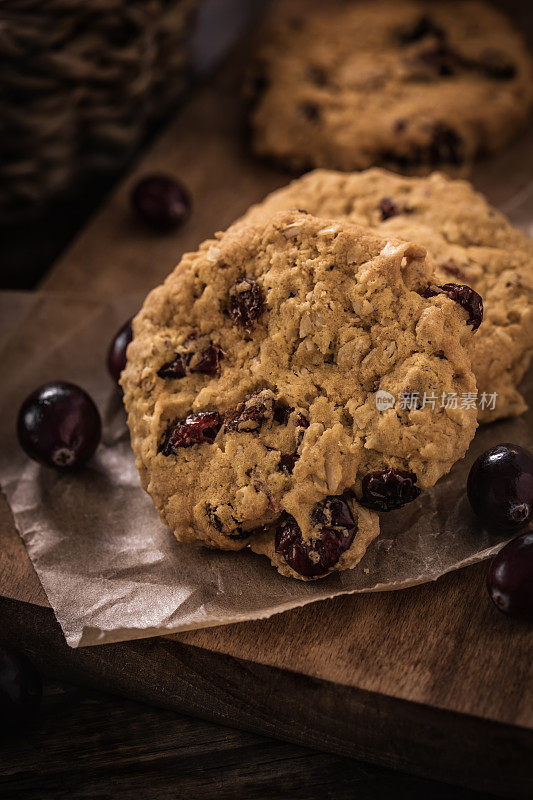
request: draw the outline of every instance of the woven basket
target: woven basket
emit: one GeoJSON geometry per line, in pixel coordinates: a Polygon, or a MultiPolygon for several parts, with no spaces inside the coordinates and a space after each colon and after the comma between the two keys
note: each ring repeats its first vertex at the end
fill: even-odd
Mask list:
{"type": "Polygon", "coordinates": [[[116,169],[129,157],[145,133],[148,123],[165,113],[183,90],[187,76],[187,40],[197,0],[0,0],[0,222],[19,217],[43,201],[68,189],[76,179],[89,171],[116,169]]]}

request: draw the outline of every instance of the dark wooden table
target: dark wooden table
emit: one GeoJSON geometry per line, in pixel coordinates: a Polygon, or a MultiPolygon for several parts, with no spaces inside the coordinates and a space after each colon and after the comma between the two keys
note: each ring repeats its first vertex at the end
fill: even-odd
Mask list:
{"type": "Polygon", "coordinates": [[[249,733],[235,730],[47,679],[40,715],[28,729],[0,740],[0,799],[5,800],[177,800],[297,800],[377,800],[381,798],[449,800],[473,800],[491,797],[440,783],[412,777],[338,756],[322,753],[249,733]]]}

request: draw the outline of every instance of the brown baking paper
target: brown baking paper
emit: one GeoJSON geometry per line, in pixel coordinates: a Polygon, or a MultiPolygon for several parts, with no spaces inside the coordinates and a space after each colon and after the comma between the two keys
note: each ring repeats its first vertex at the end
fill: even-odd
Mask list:
{"type": "Polygon", "coordinates": [[[0,404],[0,481],[31,559],[68,642],[73,647],[138,638],[271,616],[281,611],[340,594],[398,589],[433,580],[445,573],[488,557],[500,547],[503,539],[484,532],[472,517],[464,491],[468,468],[477,455],[495,442],[512,441],[533,449],[532,423],[524,418],[481,428],[466,459],[416,502],[399,511],[381,515],[382,532],[356,569],[307,584],[280,576],[265,558],[244,550],[238,553],[215,552],[179,543],[161,523],[149,497],[142,491],[134,464],[121,403],[104,366],[107,345],[114,332],[139,305],[140,298],[126,298],[110,304],[58,294],[4,294],[0,296],[2,386],[0,404]],[[100,408],[104,422],[103,441],[92,461],[78,474],[59,474],[28,460],[15,442],[15,419],[21,400],[36,386],[52,379],[72,380],[87,389],[100,408]]]}

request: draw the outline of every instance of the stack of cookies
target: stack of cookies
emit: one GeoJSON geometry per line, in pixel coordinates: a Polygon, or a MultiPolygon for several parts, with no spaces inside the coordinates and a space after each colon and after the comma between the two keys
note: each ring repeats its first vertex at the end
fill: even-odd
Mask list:
{"type": "MultiPolygon", "coordinates": [[[[518,387],[533,354],[533,244],[467,183],[438,173],[408,177],[374,167],[358,173],[316,169],[269,196],[227,230],[185,256],[164,283],[149,295],[134,322],[134,335],[122,381],[133,448],[143,485],[178,540],[229,550],[249,549],[267,556],[281,574],[308,581],[356,565],[379,532],[379,514],[397,510],[437,482],[467,450],[479,423],[519,415],[526,407],[518,387]]],[[[503,145],[524,119],[533,97],[532,65],[520,41],[504,19],[480,2],[392,2],[312,4],[296,0],[275,6],[260,56],[262,94],[251,112],[257,150],[298,167],[360,168],[383,163],[426,169],[443,161],[453,166],[491,148],[503,145]]]]}

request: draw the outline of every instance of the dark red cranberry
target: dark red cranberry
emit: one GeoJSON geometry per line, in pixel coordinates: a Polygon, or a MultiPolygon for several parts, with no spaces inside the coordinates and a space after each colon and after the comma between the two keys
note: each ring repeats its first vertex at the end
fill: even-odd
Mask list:
{"type": "Polygon", "coordinates": [[[296,417],[295,423],[296,427],[299,427],[307,429],[309,427],[310,423],[307,417],[301,412],[299,412],[296,417]]]}
{"type": "Polygon", "coordinates": [[[185,187],[173,178],[165,175],[152,175],[141,179],[134,188],[131,197],[133,207],[140,218],[151,228],[162,231],[173,229],[184,222],[190,214],[191,204],[190,197],[185,187]]]}
{"type": "MultiPolygon", "coordinates": [[[[187,372],[214,375],[218,372],[220,362],[224,355],[222,349],[217,345],[209,344],[207,348],[196,355],[192,349],[186,352],[179,353],[170,361],[166,363],[158,370],[157,375],[164,379],[180,379],[185,377],[189,373],[187,372]]],[[[189,341],[194,341],[194,337],[189,337],[189,341]]]]}
{"type": "Polygon", "coordinates": [[[504,54],[495,50],[491,50],[485,52],[477,63],[478,68],[489,78],[494,80],[505,81],[511,80],[516,77],[517,71],[515,65],[507,60],[504,54]]]}
{"type": "Polygon", "coordinates": [[[74,384],[63,382],[53,382],[40,387],[27,397],[19,411],[17,426],[18,441],[29,457],[45,465],[60,470],[70,470],[79,467],[93,455],[101,439],[101,421],[99,413],[93,401],[85,391],[74,384]]]}
{"type": "Polygon", "coordinates": [[[311,521],[314,525],[313,536],[308,540],[304,540],[300,529],[293,516],[286,514],[277,529],[275,537],[275,549],[295,572],[306,577],[317,577],[325,574],[337,563],[344,552],[349,549],[357,532],[357,524],[346,501],[341,497],[329,496],[316,505],[311,514],[311,521]]]}
{"type": "Polygon", "coordinates": [[[382,222],[390,218],[400,215],[401,211],[398,206],[392,198],[388,197],[385,197],[380,200],[379,206],[382,222]]]}
{"type": "Polygon", "coordinates": [[[523,448],[517,445],[506,443],[491,448],[477,458],[470,471],[467,484],[467,495],[473,510],[487,528],[497,530],[516,531],[529,523],[533,516],[533,455],[523,448]]]}
{"type": "Polygon", "coordinates": [[[270,84],[269,80],[263,72],[257,72],[251,79],[248,85],[247,98],[249,111],[253,111],[258,106],[270,84]]]}
{"type": "Polygon", "coordinates": [[[430,286],[421,293],[423,297],[430,298],[442,293],[446,294],[449,298],[461,305],[469,315],[467,324],[472,326],[474,331],[478,329],[483,319],[483,302],[481,296],[470,287],[466,285],[453,283],[450,283],[439,286],[430,286]]]}
{"type": "Polygon", "coordinates": [[[427,13],[415,20],[411,27],[403,29],[399,33],[399,39],[402,44],[409,45],[429,36],[432,36],[441,41],[445,38],[445,32],[427,13]]]}
{"type": "Polygon", "coordinates": [[[191,356],[190,354],[177,354],[174,359],[164,364],[157,372],[158,376],[164,379],[180,379],[186,376],[188,362],[191,356]]]}
{"type": "Polygon", "coordinates": [[[414,500],[420,495],[421,491],[415,484],[417,480],[416,473],[392,468],[368,473],[362,480],[362,496],[361,503],[367,507],[379,511],[390,511],[395,510],[414,500]]]}
{"type": "Polygon", "coordinates": [[[0,646],[0,722],[11,730],[13,725],[20,725],[27,721],[37,711],[42,695],[42,684],[39,675],[27,657],[15,650],[0,646]]]}
{"type": "Polygon", "coordinates": [[[465,280],[465,274],[461,269],[456,263],[452,257],[446,261],[440,264],[441,269],[448,274],[461,280],[465,280]]]}
{"type": "Polygon", "coordinates": [[[284,473],[291,475],[298,459],[298,453],[287,454],[289,453],[282,453],[280,456],[279,466],[284,473]]]}
{"type": "Polygon", "coordinates": [[[533,622],[533,532],[529,531],[520,535],[507,544],[493,559],[487,577],[487,588],[491,598],[499,610],[510,616],[527,621],[533,622]]]}
{"type": "Polygon", "coordinates": [[[283,425],[287,425],[293,408],[286,404],[280,402],[276,402],[274,408],[274,420],[278,423],[283,425]]]}
{"type": "Polygon", "coordinates": [[[215,510],[209,503],[206,507],[206,511],[209,522],[217,531],[222,532],[222,523],[218,516],[216,515],[215,510]]]}
{"type": "Polygon", "coordinates": [[[257,320],[263,312],[264,308],[264,300],[263,293],[260,286],[254,281],[248,278],[243,278],[230,290],[229,297],[229,313],[234,324],[241,326],[249,333],[251,333],[257,320]]]}
{"type": "Polygon", "coordinates": [[[392,128],[394,133],[399,135],[405,132],[408,125],[408,121],[404,119],[398,119],[393,122],[392,128]]]}
{"type": "Polygon", "coordinates": [[[222,420],[218,411],[202,412],[189,414],[184,421],[172,423],[167,430],[160,445],[159,452],[166,456],[174,455],[178,449],[190,447],[199,444],[208,443],[212,445],[222,424],[222,420]]]}
{"type": "Polygon", "coordinates": [[[307,102],[300,105],[300,111],[302,115],[307,121],[314,122],[319,121],[321,113],[320,108],[316,103],[307,102]]]}
{"type": "Polygon", "coordinates": [[[210,505],[207,505],[206,512],[210,523],[217,531],[222,533],[232,539],[242,539],[247,538],[251,535],[251,531],[243,531],[239,522],[232,514],[231,517],[235,525],[229,530],[225,530],[222,521],[216,513],[216,508],[210,505]]]}
{"type": "Polygon", "coordinates": [[[110,375],[118,386],[121,374],[126,365],[126,354],[127,348],[133,337],[132,328],[132,319],[129,319],[118,331],[115,335],[110,344],[107,355],[107,367],[110,375]]]}
{"type": "Polygon", "coordinates": [[[272,394],[268,389],[252,396],[232,409],[226,412],[224,422],[226,431],[250,432],[259,430],[264,423],[273,419],[273,413],[274,403],[272,394]]]}
{"type": "Polygon", "coordinates": [[[465,66],[460,56],[445,44],[438,44],[421,50],[413,56],[412,61],[415,65],[418,64],[436,75],[443,77],[452,76],[465,66]]]}
{"type": "Polygon", "coordinates": [[[320,87],[324,87],[328,85],[328,75],[325,69],[316,65],[312,65],[308,71],[308,75],[309,81],[315,85],[320,87]]]}
{"type": "Polygon", "coordinates": [[[440,123],[434,127],[432,136],[429,147],[429,160],[432,165],[447,164],[455,166],[459,166],[464,163],[463,146],[463,141],[456,131],[452,128],[444,124],[440,123]]]}
{"type": "Polygon", "coordinates": [[[224,354],[221,348],[216,345],[210,344],[206,349],[201,352],[198,360],[191,364],[190,371],[193,373],[199,373],[211,375],[215,375],[219,370],[219,366],[224,354]]]}

